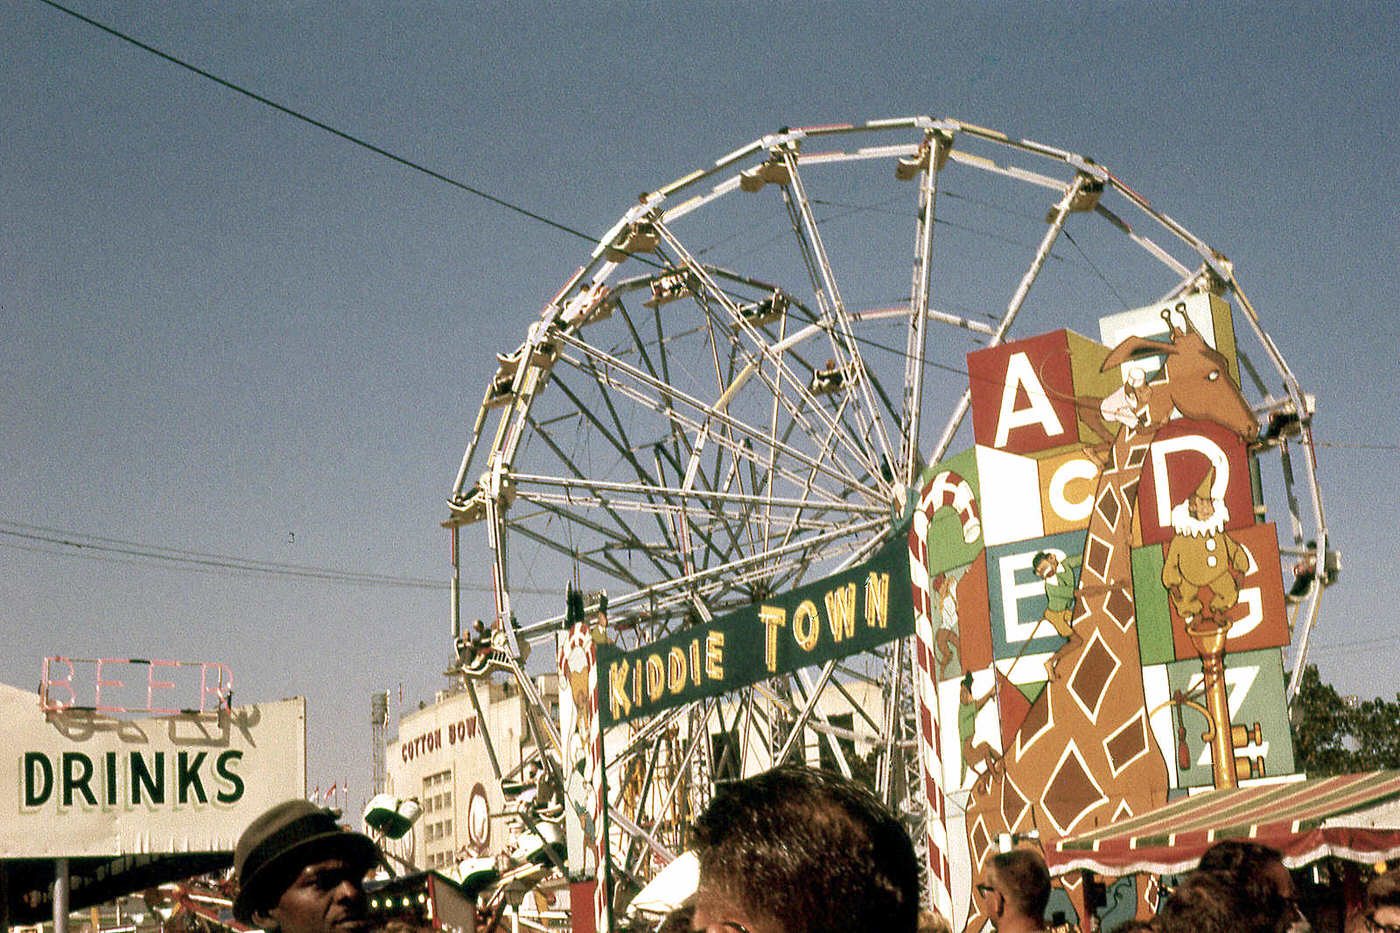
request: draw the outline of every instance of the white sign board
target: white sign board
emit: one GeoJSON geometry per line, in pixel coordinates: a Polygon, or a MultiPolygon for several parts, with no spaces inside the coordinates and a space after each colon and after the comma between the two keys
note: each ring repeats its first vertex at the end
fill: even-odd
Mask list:
{"type": "Polygon", "coordinates": [[[36,858],[231,851],[239,835],[255,816],[274,804],[293,797],[305,797],[305,699],[296,698],[214,712],[119,718],[89,710],[43,711],[37,694],[0,684],[0,858],[36,858]]]}

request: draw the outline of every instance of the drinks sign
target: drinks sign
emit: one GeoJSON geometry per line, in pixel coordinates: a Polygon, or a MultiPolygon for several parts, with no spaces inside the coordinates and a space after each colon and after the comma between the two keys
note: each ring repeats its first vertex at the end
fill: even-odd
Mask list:
{"type": "Polygon", "coordinates": [[[200,713],[115,717],[92,708],[45,709],[36,694],[0,684],[0,716],[6,724],[7,763],[0,766],[0,858],[40,858],[231,851],[240,833],[258,813],[288,798],[305,796],[305,700],[300,698],[200,713]]]}

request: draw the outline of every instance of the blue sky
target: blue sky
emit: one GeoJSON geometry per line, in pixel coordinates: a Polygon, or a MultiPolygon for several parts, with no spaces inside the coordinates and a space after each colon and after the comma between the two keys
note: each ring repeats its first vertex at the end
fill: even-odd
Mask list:
{"type": "MultiPolygon", "coordinates": [[[[1312,658],[1342,693],[1393,695],[1400,579],[1394,570],[1400,443],[1396,379],[1400,82],[1400,8],[1393,3],[1255,4],[520,3],[73,2],[74,9],[179,58],[385,149],[576,229],[600,236],[637,196],[778,127],[915,115],[953,117],[1092,156],[1232,260],[1269,333],[1318,407],[1316,434],[1328,525],[1345,562],[1341,582],[1326,593],[1312,658]]],[[[0,522],[253,559],[441,582],[449,573],[445,502],[487,378],[587,252],[585,242],[376,155],[190,73],[35,0],[17,0],[0,8],[6,51],[0,58],[0,313],[0,522]]],[[[403,687],[409,703],[432,695],[449,656],[446,588],[350,585],[76,558],[70,549],[9,536],[0,541],[0,605],[7,642],[0,681],[32,687],[45,654],[224,660],[234,671],[240,700],[309,697],[310,783],[368,786],[370,691],[403,687]]],[[[467,617],[489,612],[485,575],[467,580],[467,617]]]]}

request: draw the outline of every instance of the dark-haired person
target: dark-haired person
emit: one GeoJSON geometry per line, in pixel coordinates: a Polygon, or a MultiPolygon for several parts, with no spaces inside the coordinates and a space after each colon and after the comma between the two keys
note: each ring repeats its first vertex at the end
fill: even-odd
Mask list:
{"type": "Polygon", "coordinates": [[[982,912],[989,918],[998,933],[1028,933],[1047,929],[1044,916],[1049,901],[1051,888],[1050,878],[1044,859],[1033,849],[1020,848],[991,855],[974,889],[982,912]]]}
{"type": "Polygon", "coordinates": [[[1310,929],[1310,925],[1298,905],[1292,877],[1283,862],[1281,853],[1272,847],[1250,840],[1232,839],[1215,843],[1203,853],[1196,872],[1210,872],[1220,875],[1234,891],[1241,904],[1240,910],[1248,919],[1249,929],[1266,933],[1302,932],[1310,929]]]}
{"type": "Polygon", "coordinates": [[[1239,933],[1250,928],[1241,910],[1242,901],[1223,874],[1210,871],[1195,871],[1185,877],[1169,895],[1156,919],[1156,926],[1163,933],[1239,933]]]}
{"type": "Polygon", "coordinates": [[[866,788],[843,777],[804,768],[785,766],[717,788],[715,797],[694,825],[700,870],[692,930],[715,933],[915,933],[919,909],[918,864],[909,836],[891,812],[866,788]]]}
{"type": "Polygon", "coordinates": [[[279,933],[370,933],[363,878],[380,860],[379,848],[367,836],[346,830],[337,823],[336,813],[303,800],[290,800],[266,810],[249,825],[236,844],[234,865],[238,889],[233,908],[237,920],[279,933]]]}

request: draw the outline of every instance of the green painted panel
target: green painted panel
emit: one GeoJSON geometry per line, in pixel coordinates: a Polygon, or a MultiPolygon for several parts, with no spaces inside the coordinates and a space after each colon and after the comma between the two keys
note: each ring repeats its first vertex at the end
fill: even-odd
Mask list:
{"type": "Polygon", "coordinates": [[[1132,550],[1132,569],[1140,654],[1143,666],[1168,663],[1175,660],[1170,614],[1167,593],[1161,582],[1164,559],[1161,547],[1155,545],[1132,550]]]}

